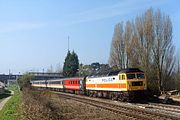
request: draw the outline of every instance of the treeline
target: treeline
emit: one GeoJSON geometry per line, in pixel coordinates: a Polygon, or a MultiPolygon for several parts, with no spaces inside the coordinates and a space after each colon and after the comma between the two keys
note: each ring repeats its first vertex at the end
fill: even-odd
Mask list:
{"type": "Polygon", "coordinates": [[[86,65],[80,64],[79,67],[78,75],[80,76],[93,75],[103,75],[108,74],[111,70],[112,72],[112,68],[109,68],[111,67],[107,64],[100,64],[99,62],[95,62],[93,63],[92,63],[88,65],[86,65]]]}
{"type": "Polygon", "coordinates": [[[114,34],[112,40],[111,50],[110,54],[109,61],[110,66],[120,69],[124,68],[137,67],[145,71],[147,80],[148,80],[148,84],[149,88],[155,90],[159,91],[175,89],[175,78],[176,74],[175,63],[175,57],[174,52],[175,48],[172,42],[172,24],[171,20],[169,16],[164,14],[159,10],[154,10],[150,7],[144,14],[136,16],[135,20],[128,21],[125,23],[121,22],[116,25],[114,29],[114,34]]]}

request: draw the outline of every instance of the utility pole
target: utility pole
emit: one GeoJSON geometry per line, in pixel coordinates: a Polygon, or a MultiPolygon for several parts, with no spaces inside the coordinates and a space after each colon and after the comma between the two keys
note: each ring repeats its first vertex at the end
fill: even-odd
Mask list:
{"type": "Polygon", "coordinates": [[[69,35],[68,37],[68,52],[69,50],[69,35]]]}
{"type": "Polygon", "coordinates": [[[9,70],[9,80],[8,78],[7,82],[8,88],[9,86],[10,76],[11,72],[10,74],[10,68],[9,70]]]}
{"type": "Polygon", "coordinates": [[[16,74],[16,83],[18,87],[19,92],[20,90],[20,88],[18,83],[18,79],[20,75],[20,71],[17,76],[16,74]]]}
{"type": "Polygon", "coordinates": [[[178,73],[180,73],[180,64],[178,59],[178,73]]]}

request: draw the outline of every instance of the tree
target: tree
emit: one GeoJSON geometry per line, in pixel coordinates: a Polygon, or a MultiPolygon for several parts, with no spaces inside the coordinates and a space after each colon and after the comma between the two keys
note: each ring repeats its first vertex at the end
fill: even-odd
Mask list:
{"type": "Polygon", "coordinates": [[[79,66],[79,62],[77,54],[73,51],[72,53],[69,51],[68,50],[67,56],[66,56],[63,68],[63,75],[66,77],[72,77],[76,76],[76,75],[78,71],[79,66]]]}
{"type": "Polygon", "coordinates": [[[17,81],[21,91],[22,90],[23,90],[24,87],[28,87],[30,85],[30,81],[33,79],[33,75],[29,74],[30,73],[26,73],[20,77],[18,77],[17,81]]]}
{"type": "Polygon", "coordinates": [[[77,54],[73,51],[70,57],[70,61],[71,71],[71,76],[76,76],[79,68],[79,62],[77,54]]]}
{"type": "Polygon", "coordinates": [[[102,75],[107,74],[112,70],[109,66],[108,64],[101,64],[97,62],[95,62],[89,65],[85,65],[81,64],[79,66],[79,74],[80,76],[93,75],[102,75]]]}
{"type": "Polygon", "coordinates": [[[125,45],[123,37],[124,32],[123,27],[123,23],[121,23],[123,22],[119,23],[115,26],[114,33],[112,40],[111,47],[111,51],[109,60],[110,66],[116,66],[120,69],[125,68],[125,45]]]}
{"type": "Polygon", "coordinates": [[[47,73],[53,73],[54,72],[52,64],[47,70],[47,73]]]}
{"type": "Polygon", "coordinates": [[[70,65],[70,58],[71,54],[70,51],[68,51],[67,56],[66,56],[63,68],[63,74],[65,77],[69,77],[70,75],[70,70],[71,72],[70,65]]]}
{"type": "MultiPolygon", "coordinates": [[[[154,63],[156,67],[158,82],[159,86],[159,90],[162,90],[163,88],[163,84],[165,84],[165,79],[171,76],[172,76],[173,71],[174,67],[174,47],[172,44],[172,24],[170,19],[169,16],[162,15],[162,14],[159,9],[157,12],[154,12],[154,20],[153,18],[154,25],[153,34],[154,32],[153,41],[153,45],[152,52],[153,50],[154,63]]],[[[152,12],[152,9],[151,10],[152,12]]]]}
{"type": "Polygon", "coordinates": [[[151,8],[141,15],[136,17],[136,19],[131,22],[127,21],[125,25],[120,23],[115,26],[114,33],[111,46],[111,50],[110,54],[109,63],[112,66],[119,66],[119,68],[135,67],[139,67],[141,69],[145,71],[149,86],[156,87],[160,91],[169,89],[173,88],[174,81],[175,77],[174,72],[175,70],[174,47],[172,43],[172,24],[169,16],[162,14],[160,10],[155,11],[151,8]],[[171,84],[171,88],[169,85],[167,84],[171,84]]]}
{"type": "Polygon", "coordinates": [[[175,84],[175,88],[180,90],[180,62],[178,58],[177,63],[177,68],[176,77],[175,84]]]}
{"type": "Polygon", "coordinates": [[[89,66],[91,66],[92,74],[97,74],[100,68],[100,64],[97,62],[93,63],[89,66]]]}
{"type": "Polygon", "coordinates": [[[56,65],[55,72],[59,73],[63,73],[63,71],[60,63],[59,63],[56,65]]]}
{"type": "Polygon", "coordinates": [[[100,64],[100,68],[98,72],[100,74],[107,74],[111,71],[113,70],[108,66],[110,65],[106,64],[100,64]]]}
{"type": "Polygon", "coordinates": [[[79,76],[86,76],[91,74],[92,73],[90,65],[86,65],[80,64],[79,67],[79,71],[78,72],[79,76]]]}

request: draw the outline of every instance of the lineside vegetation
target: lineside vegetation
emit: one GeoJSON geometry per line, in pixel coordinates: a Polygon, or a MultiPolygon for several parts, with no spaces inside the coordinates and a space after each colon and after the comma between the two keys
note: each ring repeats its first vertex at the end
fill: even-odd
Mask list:
{"type": "Polygon", "coordinates": [[[21,116],[22,112],[21,109],[22,97],[22,93],[19,91],[17,86],[15,85],[14,85],[9,88],[9,89],[15,92],[14,93],[14,94],[9,101],[8,101],[0,112],[0,120],[21,120],[21,116]]]}

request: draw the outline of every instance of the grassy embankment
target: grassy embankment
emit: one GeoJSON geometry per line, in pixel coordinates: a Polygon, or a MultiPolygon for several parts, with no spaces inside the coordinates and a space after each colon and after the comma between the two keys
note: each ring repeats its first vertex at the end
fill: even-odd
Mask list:
{"type": "Polygon", "coordinates": [[[8,101],[0,112],[0,120],[20,120],[21,118],[21,112],[22,112],[20,108],[20,107],[22,100],[22,94],[18,89],[16,86],[11,86],[9,89],[15,92],[14,93],[14,94],[9,101],[8,101]]]}
{"type": "Polygon", "coordinates": [[[61,119],[61,115],[58,114],[59,109],[56,106],[53,101],[53,94],[45,90],[41,91],[35,90],[28,87],[24,88],[23,91],[19,91],[17,87],[14,86],[10,88],[12,89],[10,90],[14,91],[14,94],[9,101],[8,101],[0,112],[0,120],[40,120],[57,120],[61,119]]]}

